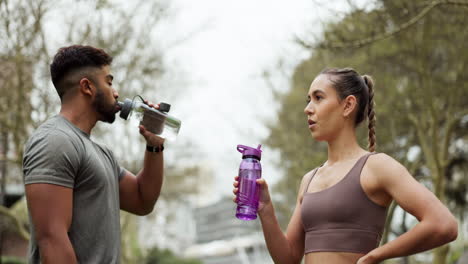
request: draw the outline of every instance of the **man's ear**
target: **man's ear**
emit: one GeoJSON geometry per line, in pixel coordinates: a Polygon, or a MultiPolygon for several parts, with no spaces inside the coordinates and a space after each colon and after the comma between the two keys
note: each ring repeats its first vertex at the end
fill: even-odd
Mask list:
{"type": "Polygon", "coordinates": [[[354,111],[357,106],[357,100],[355,96],[353,95],[348,95],[343,101],[343,116],[346,117],[350,117],[351,115],[354,111]]]}
{"type": "Polygon", "coordinates": [[[86,95],[88,95],[92,97],[94,93],[94,89],[91,82],[88,78],[82,78],[79,83],[79,88],[80,92],[86,95]]]}

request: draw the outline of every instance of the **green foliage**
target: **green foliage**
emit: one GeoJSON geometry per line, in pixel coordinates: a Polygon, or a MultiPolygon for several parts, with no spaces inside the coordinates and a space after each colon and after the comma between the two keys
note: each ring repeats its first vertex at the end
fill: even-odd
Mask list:
{"type": "Polygon", "coordinates": [[[120,216],[121,236],[121,254],[120,258],[122,263],[139,263],[142,258],[143,254],[142,250],[138,241],[138,229],[137,216],[121,210],[120,216]]]}
{"type": "Polygon", "coordinates": [[[192,259],[188,259],[180,258],[174,255],[170,250],[166,249],[162,250],[163,249],[154,248],[150,250],[144,263],[147,264],[202,264],[202,262],[198,260],[192,259]]]}
{"type": "Polygon", "coordinates": [[[25,264],[28,262],[24,260],[23,259],[14,257],[0,256],[0,263],[5,264],[25,264]]]}

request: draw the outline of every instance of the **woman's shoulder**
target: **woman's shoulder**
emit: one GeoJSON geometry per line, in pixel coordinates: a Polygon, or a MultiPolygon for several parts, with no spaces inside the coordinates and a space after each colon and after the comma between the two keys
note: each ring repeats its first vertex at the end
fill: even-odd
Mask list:
{"type": "Polygon", "coordinates": [[[400,164],[398,161],[389,155],[385,153],[381,152],[373,152],[369,157],[367,163],[367,164],[375,166],[391,165],[395,165],[400,164]]]}
{"type": "Polygon", "coordinates": [[[366,166],[372,174],[381,177],[390,176],[396,174],[400,174],[406,171],[406,168],[398,161],[389,155],[385,153],[375,153],[374,155],[370,155],[366,163],[366,166]]]}

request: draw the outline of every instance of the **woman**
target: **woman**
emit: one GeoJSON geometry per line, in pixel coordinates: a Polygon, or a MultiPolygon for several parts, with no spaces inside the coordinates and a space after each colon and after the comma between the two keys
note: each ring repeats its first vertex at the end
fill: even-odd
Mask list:
{"type": "MultiPolygon", "coordinates": [[[[285,234],[280,229],[270,197],[267,184],[264,179],[257,180],[261,191],[258,213],[268,249],[275,263],[299,263],[305,254],[305,264],[329,263],[340,264],[367,264],[378,263],[386,259],[413,254],[434,248],[456,239],[458,226],[454,217],[449,211],[431,192],[416,181],[400,163],[383,153],[374,153],[376,146],[373,81],[368,75],[361,76],[352,69],[328,69],[319,74],[311,84],[307,97],[308,104],[304,110],[312,137],[318,141],[325,141],[328,145],[328,160],[321,166],[307,173],[303,178],[298,191],[296,206],[285,234]],[[393,199],[404,209],[420,221],[414,228],[390,242],[380,247],[379,245],[385,222],[386,210],[393,199]],[[359,146],[356,137],[356,126],[368,118],[369,136],[368,152],[359,146]]],[[[238,176],[234,183],[234,195],[238,192],[238,176]]]]}

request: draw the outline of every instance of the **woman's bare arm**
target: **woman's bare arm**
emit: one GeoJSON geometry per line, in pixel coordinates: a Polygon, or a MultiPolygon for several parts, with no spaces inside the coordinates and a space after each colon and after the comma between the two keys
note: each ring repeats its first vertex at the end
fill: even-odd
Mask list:
{"type": "Polygon", "coordinates": [[[411,229],[394,240],[372,251],[362,258],[358,263],[377,263],[382,260],[409,255],[432,249],[455,240],[458,232],[458,227],[456,219],[438,198],[430,191],[412,177],[405,167],[392,158],[384,154],[378,154],[370,157],[367,164],[369,171],[376,179],[378,187],[388,193],[398,204],[404,210],[417,218],[419,223],[411,229]]]}

